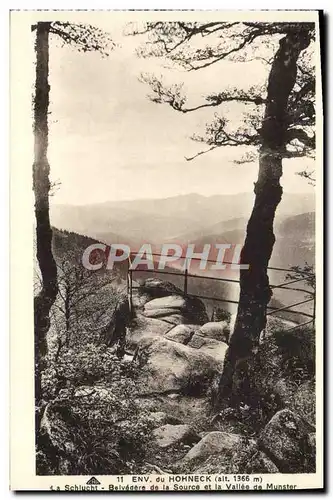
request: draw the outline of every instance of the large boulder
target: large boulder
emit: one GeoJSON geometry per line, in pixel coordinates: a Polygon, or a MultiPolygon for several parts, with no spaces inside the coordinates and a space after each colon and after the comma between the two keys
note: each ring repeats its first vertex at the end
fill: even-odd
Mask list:
{"type": "Polygon", "coordinates": [[[161,319],[172,327],[172,325],[175,326],[179,326],[177,325],[183,324],[187,322],[187,318],[183,315],[178,313],[174,313],[167,316],[161,317],[161,319]]]}
{"type": "Polygon", "coordinates": [[[166,424],[156,429],[152,432],[155,441],[160,448],[168,448],[176,445],[179,443],[192,444],[200,441],[200,437],[198,435],[190,426],[186,424],[174,425],[166,424]]]}
{"type": "Polygon", "coordinates": [[[161,338],[171,329],[172,329],[172,325],[158,319],[152,318],[147,318],[139,314],[138,313],[135,319],[132,324],[130,329],[128,329],[126,337],[126,349],[130,351],[134,352],[137,347],[142,346],[149,345],[153,342],[161,338]]]}
{"type": "Polygon", "coordinates": [[[228,343],[229,339],[230,331],[230,326],[228,322],[224,321],[218,322],[209,322],[205,324],[200,327],[200,333],[205,337],[228,343]]]}
{"type": "Polygon", "coordinates": [[[170,322],[175,324],[188,323],[204,324],[207,319],[207,313],[204,304],[198,299],[190,297],[184,297],[180,295],[170,295],[151,300],[144,305],[143,313],[146,317],[163,319],[170,322]]]}
{"type": "Polygon", "coordinates": [[[149,302],[145,304],[144,311],[154,310],[169,309],[186,310],[186,301],[184,297],[177,295],[171,295],[166,297],[158,298],[154,299],[149,302]]]}
{"type": "Polygon", "coordinates": [[[180,463],[188,465],[189,463],[202,461],[211,455],[223,453],[229,451],[234,451],[236,447],[240,446],[243,440],[241,436],[234,434],[223,432],[217,431],[213,431],[205,435],[185,456],[180,463]]]}
{"type": "Polygon", "coordinates": [[[211,380],[220,372],[223,365],[223,361],[217,359],[213,356],[179,343],[164,338],[156,340],[148,345],[142,347],[139,351],[138,356],[138,360],[141,366],[139,381],[139,385],[144,393],[182,392],[192,394],[201,393],[206,390],[211,380]]]}
{"type": "Polygon", "coordinates": [[[261,451],[256,451],[251,457],[247,463],[243,472],[247,474],[264,474],[279,473],[279,470],[275,464],[266,454],[261,451]]]}
{"type": "Polygon", "coordinates": [[[168,296],[173,294],[180,295],[182,294],[182,290],[177,287],[173,284],[167,281],[164,281],[157,278],[149,278],[142,281],[138,280],[140,286],[139,293],[148,295],[152,298],[155,298],[168,296]]]}
{"type": "Polygon", "coordinates": [[[41,435],[45,436],[44,439],[46,438],[55,450],[59,453],[72,453],[75,447],[73,441],[73,431],[70,413],[70,409],[66,403],[67,402],[54,402],[47,404],[44,411],[40,426],[41,435]]]}
{"type": "Polygon", "coordinates": [[[195,333],[195,332],[199,330],[200,326],[200,325],[185,324],[181,324],[176,326],[168,332],[165,336],[168,340],[171,340],[175,342],[178,342],[185,345],[189,342],[195,333]]]}
{"type": "Polygon", "coordinates": [[[174,315],[178,315],[179,316],[185,321],[185,316],[181,315],[179,309],[169,308],[164,308],[156,309],[158,308],[154,309],[144,309],[144,310],[143,314],[147,317],[161,319],[167,318],[174,315]]]}
{"type": "Polygon", "coordinates": [[[310,427],[310,431],[314,431],[316,423],[316,391],[315,384],[314,380],[304,382],[300,385],[294,393],[291,399],[291,406],[294,411],[308,423],[310,427]]]}
{"type": "Polygon", "coordinates": [[[202,336],[201,331],[197,331],[192,337],[187,346],[197,349],[206,354],[213,357],[218,363],[221,363],[221,367],[223,367],[224,360],[228,349],[228,345],[224,342],[202,336]]]}
{"type": "Polygon", "coordinates": [[[287,409],[283,409],[275,414],[262,431],[258,440],[258,445],[261,450],[266,453],[279,469],[282,473],[301,473],[310,472],[308,469],[308,464],[313,462],[312,451],[309,445],[308,433],[303,421],[294,413],[287,409]]]}

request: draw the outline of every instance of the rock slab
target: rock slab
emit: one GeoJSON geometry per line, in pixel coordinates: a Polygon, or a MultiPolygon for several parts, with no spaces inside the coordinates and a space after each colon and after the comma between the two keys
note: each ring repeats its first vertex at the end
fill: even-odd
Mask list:
{"type": "Polygon", "coordinates": [[[153,431],[153,436],[157,444],[161,448],[168,448],[176,445],[179,443],[192,444],[199,441],[200,437],[196,433],[190,426],[186,424],[174,425],[167,424],[158,428],[153,431]]]}

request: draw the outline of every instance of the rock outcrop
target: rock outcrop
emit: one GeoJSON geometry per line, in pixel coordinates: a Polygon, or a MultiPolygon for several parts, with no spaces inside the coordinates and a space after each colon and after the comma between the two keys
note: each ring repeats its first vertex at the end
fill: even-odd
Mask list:
{"type": "Polygon", "coordinates": [[[212,432],[208,432],[201,440],[190,449],[184,457],[175,464],[174,471],[181,473],[205,472],[209,473],[213,470],[221,473],[226,472],[231,472],[228,468],[231,458],[237,449],[242,447],[243,439],[240,435],[224,432],[214,431],[212,432]],[[223,462],[227,459],[225,463],[223,462]]]}
{"type": "Polygon", "coordinates": [[[205,458],[211,455],[224,452],[227,450],[232,450],[242,442],[241,436],[234,434],[223,432],[218,431],[214,431],[207,434],[187,453],[183,459],[183,461],[187,462],[205,458]]]}
{"type": "Polygon", "coordinates": [[[168,332],[165,336],[168,340],[171,340],[182,344],[187,345],[195,333],[200,329],[200,325],[185,324],[181,324],[176,326],[168,332]]]}
{"type": "Polygon", "coordinates": [[[177,287],[173,284],[167,281],[161,280],[157,278],[150,278],[143,280],[138,280],[139,285],[138,294],[143,295],[150,297],[150,299],[168,296],[173,295],[182,295],[182,290],[177,287]]]}
{"type": "Polygon", "coordinates": [[[46,437],[53,448],[59,453],[72,453],[75,447],[73,441],[73,433],[70,420],[69,409],[65,403],[57,402],[51,402],[45,408],[44,413],[40,423],[41,434],[46,437]]]}
{"type": "Polygon", "coordinates": [[[221,351],[220,356],[207,354],[204,350],[192,348],[165,338],[154,340],[146,346],[140,346],[138,357],[138,361],[141,367],[139,379],[140,381],[140,386],[144,388],[145,393],[164,393],[168,392],[199,393],[205,392],[210,382],[216,374],[220,373],[223,366],[224,356],[221,351]]]}
{"type": "Polygon", "coordinates": [[[176,325],[179,324],[193,323],[201,325],[208,319],[204,304],[198,299],[176,295],[170,295],[159,298],[153,299],[145,303],[142,313],[145,317],[162,319],[165,321],[176,325]]]}
{"type": "MultiPolygon", "coordinates": [[[[205,305],[201,300],[183,296],[181,291],[172,284],[156,279],[144,280],[136,295],[136,317],[128,336],[128,344],[135,352],[140,368],[138,384],[142,391],[139,397],[149,399],[155,397],[179,401],[185,396],[195,399],[205,394],[222,373],[230,335],[232,332],[235,316],[229,321],[208,321],[205,305]]],[[[313,472],[315,467],[315,445],[313,403],[314,386],[309,383],[302,384],[294,397],[293,393],[286,380],[280,378],[274,386],[274,393],[286,408],[277,412],[261,431],[256,441],[229,432],[213,431],[198,435],[186,421],[175,421],[163,412],[155,412],[153,437],[158,448],[184,447],[195,444],[173,467],[174,472],[209,472],[234,473],[233,463],[241,464],[242,473],[300,473],[313,472]]],[[[234,385],[240,396],[248,392],[245,375],[250,371],[240,363],[234,377],[234,385]]]]}
{"type": "Polygon", "coordinates": [[[140,365],[140,381],[145,393],[161,393],[180,392],[184,394],[203,393],[207,390],[209,384],[216,375],[221,373],[228,344],[215,339],[218,335],[222,338],[225,327],[224,322],[209,324],[204,302],[196,298],[182,296],[180,290],[172,284],[156,279],[149,279],[144,281],[136,291],[134,303],[138,304],[135,310],[135,318],[128,332],[126,346],[127,351],[136,352],[136,358],[140,365]]]}
{"type": "Polygon", "coordinates": [[[279,473],[279,470],[275,464],[266,454],[259,450],[257,450],[251,457],[245,466],[244,473],[249,474],[266,474],[279,473]]]}
{"type": "Polygon", "coordinates": [[[214,358],[217,362],[224,361],[228,347],[226,343],[213,339],[202,336],[200,330],[193,335],[193,336],[188,344],[189,347],[200,350],[200,352],[204,353],[214,358]]]}
{"type": "Polygon", "coordinates": [[[288,473],[294,473],[309,472],[308,467],[313,461],[312,454],[314,450],[310,448],[308,433],[305,425],[298,415],[287,409],[283,409],[275,414],[262,431],[258,440],[258,446],[276,465],[281,472],[288,473]]]}
{"type": "Polygon", "coordinates": [[[186,424],[174,425],[167,424],[158,428],[153,431],[153,437],[155,441],[160,448],[168,448],[176,445],[179,443],[192,444],[200,441],[200,437],[198,435],[190,426],[186,424]]]}
{"type": "Polygon", "coordinates": [[[233,463],[237,462],[243,473],[250,474],[255,473],[259,474],[286,473],[307,473],[315,471],[315,435],[307,432],[307,426],[300,417],[289,410],[285,409],[276,413],[261,432],[257,441],[246,439],[239,435],[226,432],[216,431],[205,433],[200,441],[192,447],[184,457],[175,464],[174,472],[190,472],[210,473],[219,470],[220,473],[233,473],[233,463]]]}
{"type": "Polygon", "coordinates": [[[173,326],[161,320],[154,318],[147,318],[141,315],[137,315],[130,329],[127,334],[126,339],[127,350],[134,352],[138,347],[143,347],[149,345],[153,342],[160,339],[171,330],[173,326]]]}
{"type": "Polygon", "coordinates": [[[208,338],[228,343],[230,334],[230,324],[226,321],[221,321],[217,322],[209,322],[200,327],[200,331],[201,335],[208,338]]]}

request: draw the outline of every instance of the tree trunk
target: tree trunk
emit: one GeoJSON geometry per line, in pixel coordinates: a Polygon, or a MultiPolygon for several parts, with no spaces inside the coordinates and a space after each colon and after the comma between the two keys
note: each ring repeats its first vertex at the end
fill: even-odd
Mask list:
{"type": "Polygon", "coordinates": [[[249,265],[249,269],[240,271],[240,296],[236,321],[219,387],[219,404],[223,399],[232,396],[252,397],[245,392],[251,393],[249,371],[251,359],[259,344],[260,335],[266,325],[266,310],[272,294],[267,273],[267,269],[275,241],[273,226],[276,209],[282,197],[282,188],[280,184],[280,180],[282,173],[282,160],[286,146],[286,137],[288,126],[287,113],[288,99],[295,84],[297,71],[297,60],[300,54],[309,44],[310,40],[308,30],[296,32],[290,32],[280,40],[280,46],[274,57],[268,81],[267,102],[261,130],[261,145],[259,157],[259,172],[257,181],[254,188],[255,198],[254,206],[248,224],[245,242],[241,254],[241,263],[249,265]],[[241,383],[235,381],[234,376],[236,370],[241,372],[241,383]]]}
{"type": "Polygon", "coordinates": [[[49,88],[48,80],[49,64],[49,35],[50,23],[41,22],[37,24],[35,49],[36,53],[36,75],[34,109],[34,139],[33,187],[35,198],[36,232],[37,258],[41,273],[42,281],[42,288],[34,300],[35,361],[35,397],[37,406],[42,398],[41,389],[41,374],[45,367],[45,357],[47,353],[47,340],[46,336],[50,325],[50,311],[58,292],[56,264],[52,252],[52,231],[49,216],[49,195],[50,185],[49,176],[50,170],[47,158],[48,140],[48,122],[49,88]]]}

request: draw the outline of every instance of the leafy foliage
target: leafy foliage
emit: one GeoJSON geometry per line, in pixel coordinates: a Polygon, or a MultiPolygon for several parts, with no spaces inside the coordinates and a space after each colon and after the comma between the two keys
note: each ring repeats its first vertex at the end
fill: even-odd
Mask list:
{"type": "Polygon", "coordinates": [[[312,292],[312,296],[315,294],[315,290],[316,280],[315,275],[314,266],[309,264],[305,262],[304,266],[291,266],[291,272],[286,275],[286,279],[295,280],[302,279],[304,283],[308,286],[310,290],[308,293],[312,292]]]}
{"type": "MultiPolygon", "coordinates": [[[[106,58],[116,45],[108,33],[94,26],[84,23],[74,23],[58,21],[48,23],[43,23],[48,25],[50,34],[56,35],[62,41],[64,45],[70,45],[80,52],[90,52],[94,51],[99,53],[106,58]]],[[[31,28],[33,32],[38,26],[34,25],[31,28]]]]}
{"type": "Polygon", "coordinates": [[[228,311],[220,307],[216,306],[215,306],[213,310],[212,321],[216,321],[217,322],[221,321],[225,321],[228,323],[230,323],[231,317],[231,313],[228,311]]]}
{"type": "MultiPolygon", "coordinates": [[[[308,156],[312,157],[315,146],[314,128],[315,124],[315,80],[313,43],[315,34],[314,24],[308,23],[218,22],[197,23],[171,22],[149,22],[140,27],[131,25],[128,32],[133,35],[142,35],[146,37],[146,41],[138,51],[142,57],[162,57],[188,71],[198,71],[225,60],[244,63],[257,59],[264,65],[271,65],[282,37],[294,37],[294,42],[303,44],[303,52],[297,62],[297,70],[296,83],[289,96],[287,117],[288,129],[284,146],[280,152],[281,158],[290,158],[308,156]]],[[[236,129],[230,125],[225,114],[219,113],[215,115],[213,122],[207,124],[205,133],[192,135],[192,139],[207,144],[210,148],[186,159],[191,160],[200,155],[222,146],[247,146],[251,148],[239,162],[251,161],[255,156],[255,152],[262,142],[260,121],[264,118],[263,106],[267,101],[267,86],[254,86],[247,89],[229,87],[204,97],[205,101],[193,107],[186,107],[187,98],[182,83],[167,85],[159,78],[154,75],[144,74],[140,79],[151,87],[153,94],[148,97],[154,102],[167,104],[177,111],[184,113],[196,111],[203,108],[216,107],[227,108],[228,103],[235,102],[241,103],[246,107],[243,118],[243,123],[236,129]]]]}
{"type": "MultiPolygon", "coordinates": [[[[43,387],[49,398],[48,425],[49,438],[53,444],[59,442],[58,448],[59,460],[53,473],[60,473],[59,469],[65,462],[66,474],[117,474],[133,472],[134,462],[140,462],[144,455],[152,424],[147,411],[141,407],[137,399],[137,389],[135,381],[136,369],[131,363],[120,361],[112,350],[103,345],[88,344],[75,349],[63,349],[56,363],[52,363],[43,375],[43,387]]],[[[46,458],[40,457],[42,462],[46,458]]],[[[40,467],[45,467],[41,462],[40,467]]]]}
{"type": "MultiPolygon", "coordinates": [[[[313,329],[304,327],[287,332],[283,329],[278,329],[270,334],[262,342],[251,366],[250,376],[251,380],[251,392],[249,392],[250,399],[243,402],[247,409],[243,414],[242,418],[248,419],[248,423],[256,429],[260,429],[276,412],[285,407],[294,407],[294,396],[299,388],[305,383],[313,383],[315,375],[315,333],[313,329]]],[[[309,408],[304,412],[309,414],[309,408]]]]}
{"type": "Polygon", "coordinates": [[[55,397],[58,393],[59,389],[69,387],[75,388],[81,385],[93,385],[96,383],[106,383],[121,382],[121,378],[135,374],[128,364],[121,364],[112,349],[103,344],[99,345],[88,343],[72,348],[63,348],[60,353],[56,361],[50,359],[49,368],[44,373],[43,380],[51,397],[55,397]]]}

